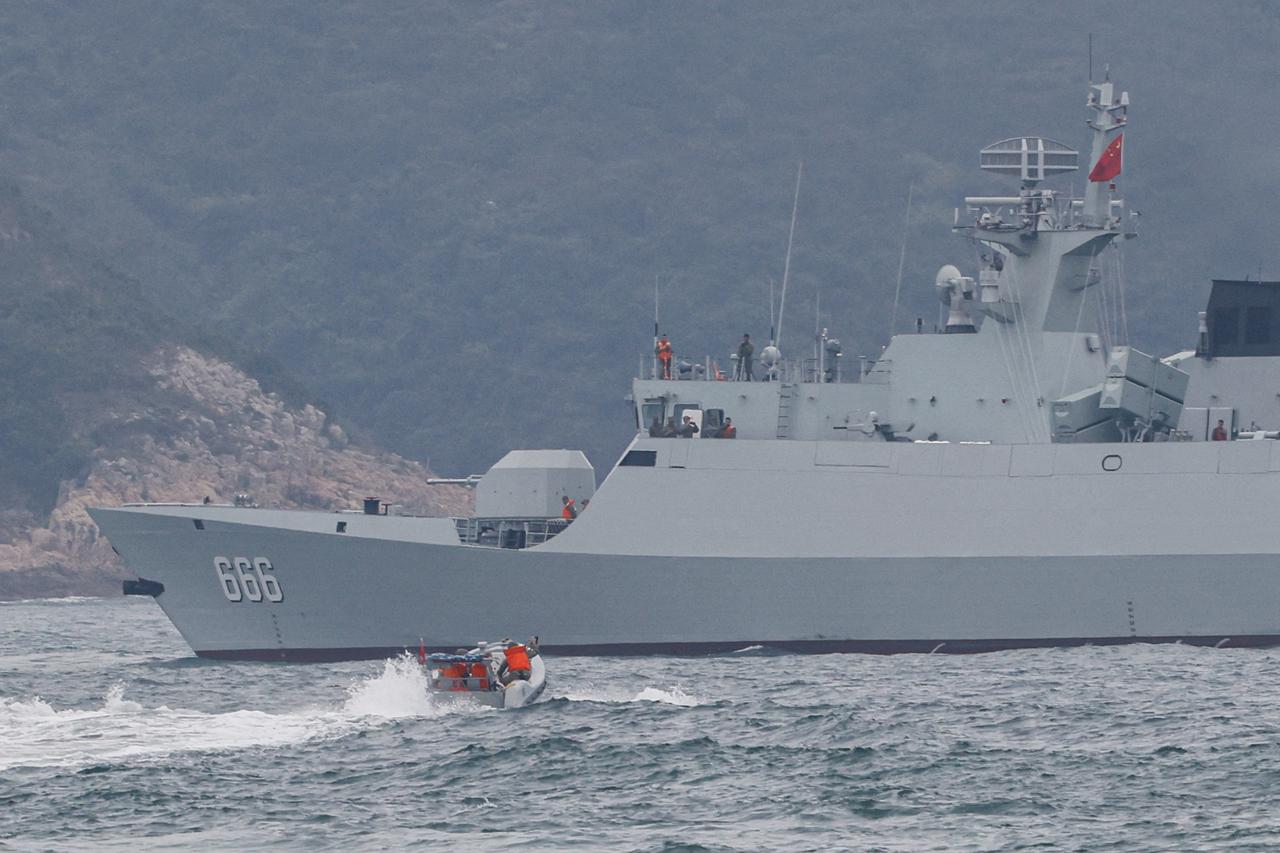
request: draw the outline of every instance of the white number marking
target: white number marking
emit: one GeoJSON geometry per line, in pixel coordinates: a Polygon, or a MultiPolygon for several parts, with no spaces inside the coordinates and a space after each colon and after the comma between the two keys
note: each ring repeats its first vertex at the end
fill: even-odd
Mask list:
{"type": "Polygon", "coordinates": [[[262,589],[256,577],[252,572],[252,563],[245,557],[235,557],[234,562],[236,571],[242,588],[247,598],[253,602],[260,602],[264,599],[262,589]]]}
{"type": "Polygon", "coordinates": [[[269,559],[262,557],[250,558],[217,556],[212,560],[223,595],[231,602],[240,602],[246,599],[251,602],[261,602],[265,600],[275,603],[283,602],[283,592],[280,582],[274,574],[274,567],[269,559]]]}
{"type": "Polygon", "coordinates": [[[213,559],[214,568],[224,595],[230,602],[238,602],[242,600],[243,595],[236,576],[232,569],[232,564],[226,557],[218,556],[213,559]]]}
{"type": "Polygon", "coordinates": [[[270,561],[264,557],[255,557],[254,562],[255,571],[268,600],[277,603],[283,601],[283,592],[278,580],[273,573],[273,567],[270,561]]]}

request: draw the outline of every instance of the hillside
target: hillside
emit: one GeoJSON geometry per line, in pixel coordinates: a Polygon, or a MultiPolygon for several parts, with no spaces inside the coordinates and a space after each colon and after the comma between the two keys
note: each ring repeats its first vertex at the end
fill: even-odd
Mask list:
{"type": "Polygon", "coordinates": [[[146,355],[140,366],[150,382],[123,398],[104,399],[72,432],[77,438],[92,437],[97,443],[84,476],[63,482],[48,521],[13,511],[0,515],[0,599],[65,594],[119,594],[119,580],[128,575],[86,514],[86,507],[136,501],[231,501],[236,494],[248,493],[264,505],[329,509],[358,509],[364,495],[377,494],[400,505],[404,511],[422,514],[466,514],[471,495],[458,487],[427,487],[428,471],[419,464],[389,454],[350,447],[343,431],[314,406],[290,407],[235,367],[184,347],[163,346],[146,355]]]}
{"type": "Polygon", "coordinates": [[[0,166],[161,305],[316,390],[328,409],[392,448],[450,473],[482,471],[510,446],[583,446],[599,468],[611,464],[632,426],[620,399],[651,332],[654,278],[661,282],[664,325],[684,353],[723,352],[745,330],[766,334],[768,279],[780,279],[796,162],[806,165],[783,347],[806,342],[820,290],[824,321],[853,353],[875,353],[886,339],[901,245],[907,245],[900,325],[937,313],[932,276],[942,263],[973,264],[967,248],[946,231],[962,194],[1009,189],[976,171],[976,150],[994,140],[1030,131],[1082,146],[1088,31],[1093,30],[1097,73],[1107,62],[1134,97],[1122,184],[1143,218],[1143,237],[1125,249],[1134,343],[1166,351],[1190,341],[1209,277],[1275,274],[1267,207],[1280,175],[1270,143],[1280,129],[1277,7],[1236,3],[1207,15],[1202,3],[871,3],[543,4],[521,0],[460,6],[390,1],[360,4],[206,0],[191,4],[8,4],[2,11],[0,166]],[[915,199],[904,235],[904,210],[909,186],[915,199]]]}
{"type": "Polygon", "coordinates": [[[11,184],[0,184],[0,599],[61,594],[118,593],[123,568],[84,511],[87,506],[135,501],[202,500],[228,501],[241,492],[274,506],[332,509],[356,508],[365,494],[376,494],[423,515],[465,512],[471,496],[460,489],[425,485],[429,472],[420,464],[353,442],[341,427],[313,404],[291,404],[213,352],[196,350],[181,341],[200,338],[198,332],[151,306],[135,280],[117,273],[72,245],[47,213],[31,203],[11,184]]]}

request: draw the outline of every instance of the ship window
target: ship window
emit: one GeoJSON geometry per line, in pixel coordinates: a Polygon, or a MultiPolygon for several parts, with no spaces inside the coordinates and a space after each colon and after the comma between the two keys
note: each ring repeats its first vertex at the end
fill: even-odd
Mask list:
{"type": "Polygon", "coordinates": [[[1213,326],[1214,346],[1235,345],[1238,341],[1238,308],[1219,308],[1214,311],[1213,326]]]}
{"type": "Polygon", "coordinates": [[[345,533],[347,529],[347,521],[338,521],[336,525],[336,533],[345,533]]]}
{"type": "Polygon", "coordinates": [[[643,418],[641,428],[649,428],[653,423],[656,418],[660,426],[663,422],[664,404],[660,401],[646,402],[642,405],[643,418]]]}
{"type": "Polygon", "coordinates": [[[1270,342],[1271,319],[1271,308],[1264,306],[1251,306],[1246,309],[1245,336],[1244,344],[1266,344],[1270,342]]]}
{"type": "Polygon", "coordinates": [[[193,523],[196,530],[204,530],[204,522],[200,519],[193,519],[193,523]]]}
{"type": "Polygon", "coordinates": [[[674,420],[677,426],[681,424],[685,412],[696,411],[701,410],[701,405],[697,403],[685,403],[674,406],[674,420]]]}
{"type": "Polygon", "coordinates": [[[618,465],[622,466],[653,467],[656,465],[656,450],[630,450],[623,458],[618,465]]]}
{"type": "Polygon", "coordinates": [[[707,409],[704,414],[703,429],[711,428],[718,429],[723,426],[724,410],[720,409],[707,409]]]}

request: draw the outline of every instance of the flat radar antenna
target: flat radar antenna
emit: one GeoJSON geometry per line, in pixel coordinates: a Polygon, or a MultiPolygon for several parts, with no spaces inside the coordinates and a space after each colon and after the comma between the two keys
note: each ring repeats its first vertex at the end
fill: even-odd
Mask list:
{"type": "Polygon", "coordinates": [[[985,171],[1018,177],[1022,180],[1024,186],[1030,187],[1052,176],[1075,171],[1079,168],[1077,151],[1064,144],[1047,138],[1027,136],[1002,140],[980,150],[980,168],[985,171]]]}

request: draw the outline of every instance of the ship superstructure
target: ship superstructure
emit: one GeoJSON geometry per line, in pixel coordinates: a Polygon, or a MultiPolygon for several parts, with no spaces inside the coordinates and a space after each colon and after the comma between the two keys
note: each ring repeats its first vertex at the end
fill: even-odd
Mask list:
{"type": "Polygon", "coordinates": [[[144,505],[92,510],[92,515],[198,654],[212,657],[311,660],[374,657],[419,645],[448,651],[484,635],[541,633],[545,651],[607,654],[726,651],[758,644],[800,651],[974,651],[1025,646],[1172,640],[1209,644],[1271,644],[1280,640],[1280,528],[1267,523],[1262,510],[1280,499],[1280,406],[1280,285],[1217,281],[1196,349],[1160,360],[1122,344],[1108,323],[1105,262],[1112,245],[1134,235],[1118,190],[1129,99],[1107,79],[1089,87],[1090,169],[1083,196],[1054,187],[1080,168],[1078,152],[1045,136],[1014,137],[982,149],[981,169],[1019,182],[1016,193],[966,198],[953,230],[977,245],[978,269],[943,266],[934,283],[947,315],[938,333],[899,334],[877,358],[845,365],[839,344],[820,331],[809,361],[788,361],[770,342],[752,382],[738,364],[726,377],[711,362],[677,359],[670,370],[649,359],[631,388],[637,434],[598,489],[585,457],[570,451],[515,451],[480,479],[474,519],[388,517],[375,501],[360,515],[195,505],[144,505]],[[574,501],[576,520],[561,515],[566,497],[574,501]]]}

